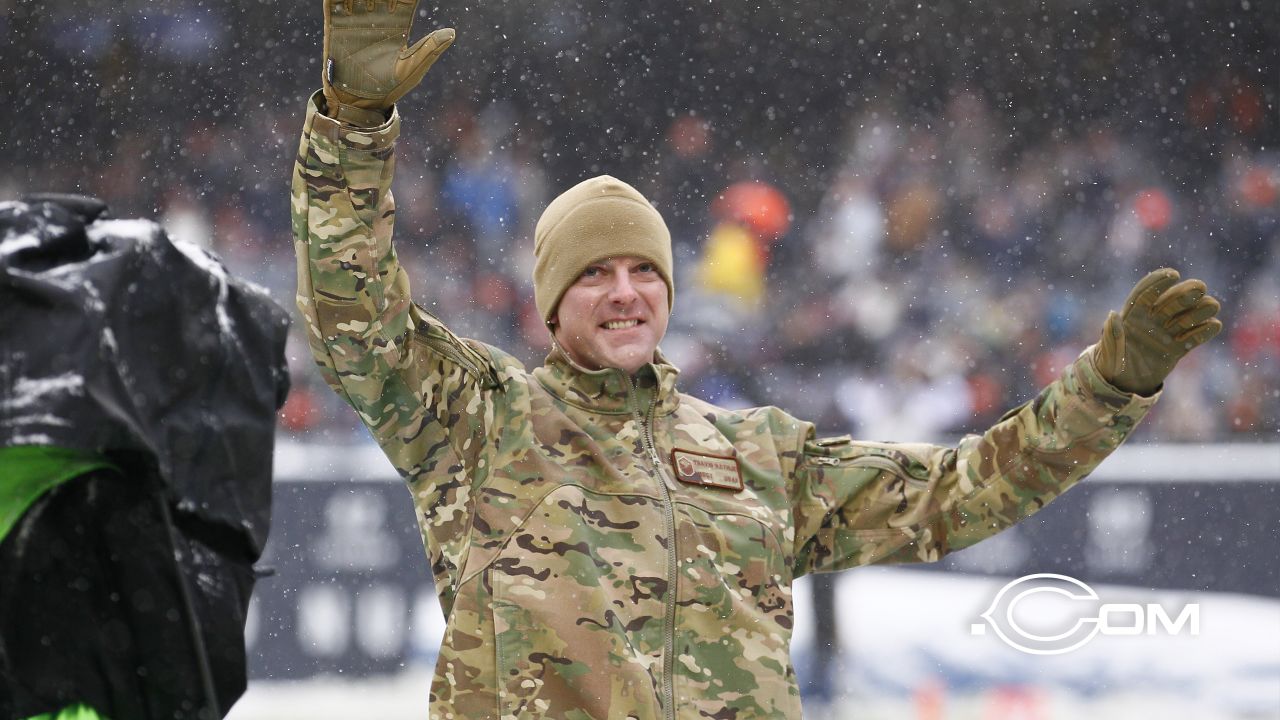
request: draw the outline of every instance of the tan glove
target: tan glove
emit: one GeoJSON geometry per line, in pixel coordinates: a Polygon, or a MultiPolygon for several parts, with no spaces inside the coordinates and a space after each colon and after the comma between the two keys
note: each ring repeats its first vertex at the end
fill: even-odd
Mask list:
{"type": "Polygon", "coordinates": [[[379,125],[386,121],[386,110],[416,85],[455,38],[454,30],[449,28],[436,30],[410,47],[407,43],[418,0],[324,0],[324,49],[323,92],[328,105],[327,115],[341,121],[366,127],[379,125]]]}
{"type": "Polygon", "coordinates": [[[1196,278],[1179,282],[1180,276],[1176,270],[1164,268],[1152,272],[1138,282],[1130,294],[1121,313],[1110,312],[1105,324],[1101,339],[1094,349],[1094,364],[1105,379],[1120,390],[1147,396],[1158,390],[1177,362],[1192,349],[1217,335],[1222,330],[1222,322],[1215,317],[1220,308],[1219,301],[1206,294],[1206,285],[1196,278]]]}

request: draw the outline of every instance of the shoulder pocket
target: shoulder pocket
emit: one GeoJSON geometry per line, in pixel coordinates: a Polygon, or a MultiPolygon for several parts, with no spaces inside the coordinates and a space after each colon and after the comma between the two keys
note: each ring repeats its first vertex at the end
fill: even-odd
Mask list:
{"type": "Polygon", "coordinates": [[[414,338],[429,350],[453,362],[481,383],[485,389],[501,388],[502,384],[496,368],[490,359],[455,334],[433,315],[423,309],[422,313],[426,318],[426,323],[416,323],[414,338]]]}
{"type": "Polygon", "coordinates": [[[911,444],[855,442],[849,434],[827,438],[820,438],[806,443],[804,449],[804,462],[824,467],[871,468],[887,471],[911,483],[927,484],[930,475],[928,465],[918,457],[911,444]]]}

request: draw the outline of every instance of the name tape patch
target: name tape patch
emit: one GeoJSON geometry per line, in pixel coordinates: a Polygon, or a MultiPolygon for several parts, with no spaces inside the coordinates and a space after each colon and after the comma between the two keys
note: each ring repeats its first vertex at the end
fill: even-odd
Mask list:
{"type": "Polygon", "coordinates": [[[676,477],[679,481],[690,484],[724,489],[743,490],[743,482],[736,459],[732,457],[721,457],[677,449],[672,451],[672,461],[676,471],[676,477]]]}

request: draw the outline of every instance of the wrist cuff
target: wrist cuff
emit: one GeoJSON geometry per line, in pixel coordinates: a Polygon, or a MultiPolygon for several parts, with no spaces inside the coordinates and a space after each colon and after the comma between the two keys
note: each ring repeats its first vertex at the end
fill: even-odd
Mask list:
{"type": "Polygon", "coordinates": [[[338,105],[336,110],[328,114],[333,118],[344,124],[363,129],[372,129],[380,127],[386,124],[388,120],[388,114],[384,111],[367,109],[344,105],[338,105]]]}
{"type": "Polygon", "coordinates": [[[390,117],[377,127],[358,127],[345,123],[326,114],[325,100],[322,93],[318,91],[312,96],[308,105],[305,129],[306,134],[313,137],[322,137],[334,144],[352,151],[379,152],[391,148],[399,134],[399,118],[394,106],[390,109],[390,117]]]}

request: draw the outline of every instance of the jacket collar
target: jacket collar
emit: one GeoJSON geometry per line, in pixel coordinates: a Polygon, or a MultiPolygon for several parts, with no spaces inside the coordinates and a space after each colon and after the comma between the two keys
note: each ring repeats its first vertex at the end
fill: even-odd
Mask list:
{"type": "Polygon", "coordinates": [[[603,414],[632,414],[637,408],[641,414],[647,414],[651,405],[656,403],[655,416],[662,416],[674,411],[678,403],[678,393],[675,386],[679,370],[667,360],[660,351],[656,351],[654,362],[645,365],[632,377],[615,368],[589,370],[576,363],[553,340],[553,348],[542,366],[533,370],[533,375],[543,387],[562,401],[591,412],[603,414]]]}

